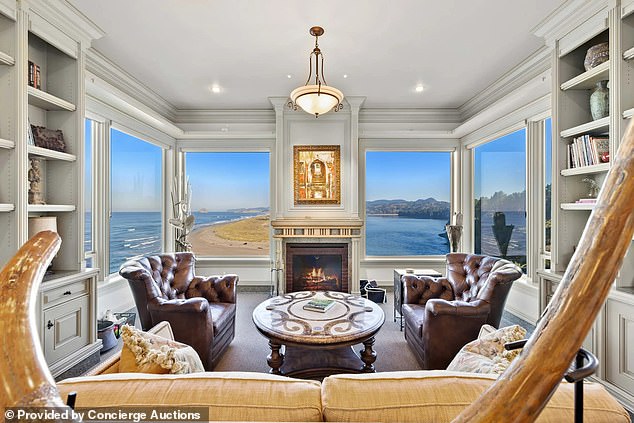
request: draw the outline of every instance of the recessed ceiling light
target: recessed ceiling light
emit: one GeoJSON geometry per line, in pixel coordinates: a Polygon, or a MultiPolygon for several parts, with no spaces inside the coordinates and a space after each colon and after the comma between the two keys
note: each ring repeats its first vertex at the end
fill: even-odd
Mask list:
{"type": "Polygon", "coordinates": [[[287,76],[288,79],[291,79],[292,77],[291,73],[290,75],[289,73],[287,76]]]}
{"type": "Polygon", "coordinates": [[[216,94],[221,92],[221,88],[218,85],[214,85],[211,87],[211,91],[216,94]]]}
{"type": "Polygon", "coordinates": [[[423,89],[424,89],[422,85],[420,85],[420,84],[416,86],[415,91],[419,93],[423,91],[423,89]]]}
{"type": "Polygon", "coordinates": [[[343,78],[348,78],[348,76],[349,75],[345,74],[344,73],[343,78]]]}

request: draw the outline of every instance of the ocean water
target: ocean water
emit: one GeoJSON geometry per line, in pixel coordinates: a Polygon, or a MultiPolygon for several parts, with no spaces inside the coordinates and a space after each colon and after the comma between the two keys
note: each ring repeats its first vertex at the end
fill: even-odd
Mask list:
{"type": "MultiPolygon", "coordinates": [[[[138,257],[160,253],[162,241],[161,212],[113,212],[110,227],[110,273],[118,272],[120,266],[127,260],[138,257]]],[[[206,213],[193,212],[196,221],[194,229],[214,224],[238,220],[258,215],[258,213],[247,213],[215,212],[211,211],[206,213]]],[[[91,246],[88,236],[85,241],[86,246],[91,246]]],[[[88,213],[85,220],[89,223],[90,217],[88,213]]]]}
{"type": "Polygon", "coordinates": [[[449,253],[449,244],[447,238],[439,234],[445,234],[446,220],[406,218],[395,216],[367,216],[366,225],[366,254],[370,256],[394,256],[417,255],[443,255],[449,253]]]}

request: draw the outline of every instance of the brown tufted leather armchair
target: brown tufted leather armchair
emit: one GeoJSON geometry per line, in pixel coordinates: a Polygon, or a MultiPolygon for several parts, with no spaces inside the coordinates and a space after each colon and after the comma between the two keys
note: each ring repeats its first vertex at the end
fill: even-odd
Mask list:
{"type": "Polygon", "coordinates": [[[481,325],[489,324],[495,327],[499,325],[507,296],[514,281],[522,276],[520,268],[506,260],[481,255],[458,253],[451,253],[446,256],[447,278],[442,278],[408,275],[403,275],[404,297],[403,312],[405,323],[405,338],[423,369],[445,369],[463,345],[477,338],[481,325]]]}
{"type": "Polygon", "coordinates": [[[128,280],[137,308],[143,330],[147,330],[162,321],[168,321],[173,329],[175,339],[193,347],[199,355],[206,370],[212,370],[235,336],[236,295],[237,275],[231,275],[204,277],[195,277],[194,272],[195,256],[191,253],[184,252],[144,257],[128,261],[121,266],[119,274],[128,280]]]}

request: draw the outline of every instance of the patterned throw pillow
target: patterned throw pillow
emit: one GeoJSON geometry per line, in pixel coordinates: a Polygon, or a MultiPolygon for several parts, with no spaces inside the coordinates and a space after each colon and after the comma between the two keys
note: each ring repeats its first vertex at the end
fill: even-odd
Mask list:
{"type": "Polygon", "coordinates": [[[501,373],[509,366],[513,359],[519,355],[521,349],[508,351],[504,348],[504,344],[524,339],[526,334],[526,330],[518,325],[514,325],[487,333],[490,327],[482,330],[479,339],[473,341],[465,345],[454,358],[446,370],[479,373],[493,373],[497,374],[501,373]]]}
{"type": "Polygon", "coordinates": [[[181,374],[199,372],[204,372],[204,368],[198,355],[192,347],[157,335],[145,332],[125,324],[121,329],[121,336],[124,343],[121,353],[119,368],[119,372],[147,373],[164,374],[168,373],[181,374]]]}

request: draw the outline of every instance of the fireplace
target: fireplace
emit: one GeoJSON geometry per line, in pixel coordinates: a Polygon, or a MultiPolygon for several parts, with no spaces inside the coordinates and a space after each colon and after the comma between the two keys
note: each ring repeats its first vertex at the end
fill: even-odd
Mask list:
{"type": "Polygon", "coordinates": [[[311,291],[324,290],[348,292],[348,243],[286,243],[286,292],[292,292],[306,290],[311,291]]]}

